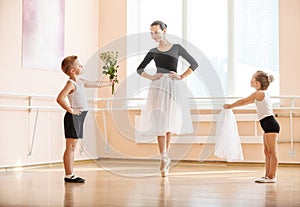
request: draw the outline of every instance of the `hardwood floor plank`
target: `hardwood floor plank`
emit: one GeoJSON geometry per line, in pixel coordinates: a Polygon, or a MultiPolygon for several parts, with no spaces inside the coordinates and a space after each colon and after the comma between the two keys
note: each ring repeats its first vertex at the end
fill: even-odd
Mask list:
{"type": "Polygon", "coordinates": [[[251,164],[247,165],[216,163],[179,162],[171,168],[169,177],[165,178],[160,177],[159,171],[159,161],[108,160],[98,160],[100,161],[80,162],[75,164],[75,173],[86,179],[86,183],[82,184],[64,183],[63,178],[64,173],[62,165],[32,168],[27,168],[17,171],[0,172],[0,206],[124,206],[206,206],[216,207],[221,206],[249,206],[253,207],[270,206],[300,206],[300,165],[279,166],[276,184],[262,184],[254,183],[254,179],[263,175],[265,167],[251,164]]]}

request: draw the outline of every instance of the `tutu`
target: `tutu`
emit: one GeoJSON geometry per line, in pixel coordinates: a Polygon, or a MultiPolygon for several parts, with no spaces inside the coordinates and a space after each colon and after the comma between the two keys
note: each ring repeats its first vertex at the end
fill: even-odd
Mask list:
{"type": "Polygon", "coordinates": [[[232,111],[233,110],[222,110],[217,120],[216,131],[216,137],[217,139],[215,147],[215,156],[220,157],[218,158],[223,158],[230,162],[241,160],[244,160],[241,144],[236,121],[235,117],[232,111]]]}
{"type": "Polygon", "coordinates": [[[193,128],[190,109],[187,94],[187,90],[186,86],[183,81],[179,80],[172,80],[168,74],[164,74],[159,80],[152,81],[149,89],[148,96],[146,103],[141,113],[139,130],[143,136],[164,136],[166,132],[170,132],[176,134],[187,134],[193,132],[193,128]]]}

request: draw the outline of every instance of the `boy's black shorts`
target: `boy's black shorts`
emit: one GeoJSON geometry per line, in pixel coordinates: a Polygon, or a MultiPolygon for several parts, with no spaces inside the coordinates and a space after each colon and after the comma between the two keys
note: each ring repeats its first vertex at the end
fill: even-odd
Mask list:
{"type": "Polygon", "coordinates": [[[74,115],[68,112],[67,111],[64,117],[64,130],[65,138],[83,138],[83,125],[87,112],[88,111],[84,111],[79,115],[74,115]]]}

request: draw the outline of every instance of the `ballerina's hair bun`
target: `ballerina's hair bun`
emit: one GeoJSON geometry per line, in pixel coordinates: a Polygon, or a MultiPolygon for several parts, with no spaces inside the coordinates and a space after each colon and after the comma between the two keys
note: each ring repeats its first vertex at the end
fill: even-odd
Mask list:
{"type": "Polygon", "coordinates": [[[163,22],[159,20],[155,21],[150,25],[152,26],[159,25],[162,30],[166,29],[167,28],[167,24],[166,24],[163,22]]]}

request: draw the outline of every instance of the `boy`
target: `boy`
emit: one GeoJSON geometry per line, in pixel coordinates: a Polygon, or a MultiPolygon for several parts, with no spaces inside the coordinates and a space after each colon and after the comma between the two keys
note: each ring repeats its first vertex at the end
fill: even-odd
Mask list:
{"type": "Polygon", "coordinates": [[[79,76],[83,71],[83,67],[78,60],[77,56],[67,56],[62,62],[61,66],[62,70],[69,78],[65,86],[59,94],[57,98],[57,102],[62,108],[66,110],[66,113],[64,117],[64,130],[66,141],[66,148],[63,157],[65,171],[65,175],[64,182],[80,183],[84,183],[85,180],[73,174],[74,154],[78,140],[78,139],[83,137],[83,126],[84,120],[86,116],[88,108],[87,100],[84,89],[85,87],[89,88],[111,86],[112,84],[111,82],[89,81],[79,78],[79,76]],[[67,103],[65,99],[67,96],[70,104],[67,103]]]}

